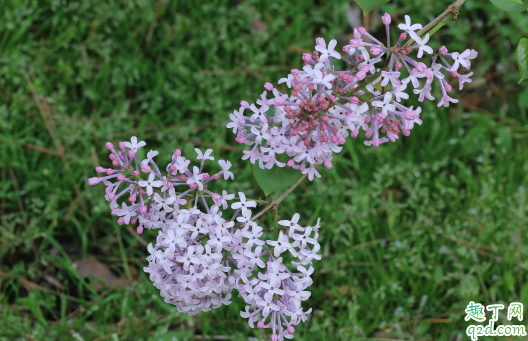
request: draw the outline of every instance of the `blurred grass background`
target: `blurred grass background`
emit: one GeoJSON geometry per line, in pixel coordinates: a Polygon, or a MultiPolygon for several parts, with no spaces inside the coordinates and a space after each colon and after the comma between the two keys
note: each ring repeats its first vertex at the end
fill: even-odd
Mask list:
{"type": "MultiPolygon", "coordinates": [[[[134,135],[147,142],[147,148],[160,150],[159,162],[165,164],[176,147],[192,159],[194,147],[215,149],[214,157],[240,161],[241,149],[225,126],[229,115],[243,99],[253,103],[262,94],[264,81],[275,81],[302,64],[301,53],[313,51],[315,37],[336,38],[342,44],[351,38],[350,16],[358,7],[347,1],[199,1],[137,0],[47,1],[11,0],[1,2],[0,29],[0,340],[204,340],[246,340],[252,336],[264,341],[270,336],[249,328],[239,314],[244,302],[235,296],[231,305],[190,318],[163,301],[142,270],[147,253],[144,243],[155,239],[156,231],[148,231],[140,237],[111,218],[102,186],[88,187],[86,179],[95,175],[94,166],[109,165],[104,142],[126,140],[134,135]],[[93,271],[106,276],[106,284],[98,284],[82,275],[93,271]]],[[[413,128],[412,135],[378,148],[365,147],[360,139],[348,141],[333,170],[322,170],[322,179],[304,183],[280,205],[280,215],[286,219],[298,211],[305,225],[322,218],[321,240],[323,259],[317,263],[311,297],[304,306],[314,308],[309,320],[299,325],[294,340],[464,340],[466,326],[464,310],[469,301],[491,303],[528,302],[527,194],[528,150],[528,82],[517,84],[519,76],[514,55],[519,38],[528,36],[527,13],[502,13],[487,1],[467,0],[456,22],[450,23],[431,38],[434,49],[445,44],[450,51],[479,50],[479,56],[473,64],[473,82],[460,93],[454,85],[459,104],[443,109],[430,102],[423,106],[423,125],[413,128]]],[[[407,14],[424,25],[443,11],[450,1],[394,0],[366,18],[364,23],[376,36],[385,36],[379,16],[388,11],[396,24],[407,14]]],[[[234,162],[235,181],[222,183],[229,192],[242,190],[256,198],[262,195],[246,162],[234,162]]],[[[505,310],[499,324],[523,324],[506,320],[505,310]]],[[[273,223],[268,216],[261,224],[273,223]]]]}

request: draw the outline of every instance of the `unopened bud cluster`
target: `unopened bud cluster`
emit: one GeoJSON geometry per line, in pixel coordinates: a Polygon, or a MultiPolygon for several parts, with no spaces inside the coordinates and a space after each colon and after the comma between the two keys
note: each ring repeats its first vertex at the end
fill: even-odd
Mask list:
{"type": "Polygon", "coordinates": [[[447,95],[453,89],[446,79],[446,74],[457,78],[461,90],[465,83],[471,82],[472,73],[459,74],[460,66],[470,69],[471,61],[478,55],[475,50],[449,53],[443,45],[436,54],[428,44],[429,34],[421,38],[415,31],[423,28],[420,24],[411,24],[409,16],[405,16],[405,22],[397,26],[402,30],[395,43],[391,44],[389,27],[392,20],[388,13],[382,16],[382,21],[386,27],[387,41],[385,45],[361,27],[354,29],[352,40],[341,48],[342,54],[335,50],[337,43],[335,39],[326,44],[324,38],[317,38],[315,52],[303,54],[304,70],[293,69],[287,77],[279,80],[278,84],[285,83],[291,90],[290,94],[283,94],[270,83],[264,83],[265,90],[254,105],[242,100],[240,109],[230,114],[231,122],[226,125],[237,135],[235,140],[240,143],[251,145],[252,149],[244,152],[243,159],[248,159],[253,163],[258,161],[261,168],[288,167],[299,169],[311,179],[321,176],[314,166],[321,164],[332,169],[332,155],[339,152],[349,136],[356,138],[362,129],[367,140],[364,145],[377,147],[383,143],[397,140],[401,134],[408,136],[415,124],[422,124],[420,117],[422,109],[404,106],[401,101],[409,98],[408,87],[412,87],[420,102],[426,100],[435,100],[431,92],[433,83],[437,83],[442,94],[437,106],[448,106],[459,101],[447,95]],[[332,62],[336,59],[340,59],[346,62],[345,70],[339,70],[332,62]],[[429,66],[419,60],[426,53],[433,57],[429,66]],[[410,47],[402,44],[409,36],[415,41],[410,47]],[[268,99],[269,91],[273,95],[268,99]]]}

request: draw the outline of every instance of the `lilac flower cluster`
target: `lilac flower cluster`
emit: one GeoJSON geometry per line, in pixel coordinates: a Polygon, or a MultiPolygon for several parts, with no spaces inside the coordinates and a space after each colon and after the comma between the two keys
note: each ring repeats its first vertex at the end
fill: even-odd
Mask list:
{"type": "Polygon", "coordinates": [[[172,159],[163,172],[153,159],[159,152],[151,150],[140,163],[137,154],[138,149],[145,146],[145,142],[138,142],[136,137],[132,137],[131,142],[120,142],[118,152],[109,141],[106,146],[110,152],[109,156],[114,167],[110,168],[97,167],[95,171],[106,176],[90,178],[87,183],[95,185],[101,182],[107,186],[105,198],[109,201],[113,216],[118,216],[118,224],[138,224],[137,231],[140,235],[145,229],[159,229],[155,243],[148,244],[148,265],[144,270],[167,303],[175,305],[179,311],[193,315],[229,304],[232,290],[237,289],[247,304],[241,315],[247,319],[252,328],[257,321],[257,328],[271,328],[271,340],[280,340],[293,337],[294,326],[306,319],[311,310],[304,311],[300,303],[310,297],[310,292],[305,290],[313,283],[310,276],[313,272],[312,260],[322,258],[316,253],[321,249],[317,241],[319,225],[303,227],[298,224],[300,217],[296,212],[290,220],[281,220],[277,223],[282,227],[276,240],[263,240],[264,231],[252,218],[252,209],[258,205],[240,192],[237,197],[224,191],[220,195],[207,189],[213,180],[234,178],[229,161],[217,161],[222,170],[212,176],[203,171],[204,161],[213,160],[211,148],[204,153],[195,148],[200,165],[190,168],[191,161],[183,157],[178,149],[173,154],[172,159]],[[291,262],[293,271],[285,265],[282,254],[289,254],[296,259],[291,262]],[[221,216],[229,206],[234,211],[228,219],[221,216]],[[123,201],[119,207],[118,200],[125,199],[130,205],[123,201]]]}
{"type": "Polygon", "coordinates": [[[405,23],[398,25],[402,32],[395,44],[391,46],[390,31],[391,16],[387,13],[381,17],[386,28],[387,40],[386,46],[361,27],[354,29],[352,41],[342,47],[343,55],[334,50],[337,44],[335,39],[326,44],[324,38],[317,38],[315,52],[303,54],[304,70],[293,69],[287,77],[279,80],[279,84],[284,83],[292,89],[290,94],[283,94],[270,83],[264,83],[265,90],[254,105],[242,100],[240,109],[230,114],[231,122],[226,125],[237,135],[236,142],[253,146],[251,150],[244,152],[243,159],[248,159],[254,164],[257,160],[261,169],[287,166],[299,169],[311,179],[321,176],[314,166],[322,164],[327,168],[332,168],[332,154],[340,152],[348,136],[356,138],[362,129],[365,133],[365,145],[378,147],[382,143],[398,140],[400,132],[407,137],[415,124],[421,124],[421,108],[405,107],[400,101],[409,98],[407,87],[412,87],[420,102],[435,99],[431,92],[434,83],[438,84],[442,94],[437,106],[448,106],[459,101],[447,95],[453,87],[447,82],[445,72],[458,79],[460,89],[471,80],[472,73],[459,74],[460,66],[470,69],[471,61],[478,55],[475,50],[449,53],[443,45],[435,55],[432,48],[427,45],[429,34],[421,38],[415,31],[423,28],[421,24],[411,24],[409,16],[405,16],[405,23]],[[418,60],[425,53],[433,55],[430,67],[418,60]],[[337,70],[333,63],[334,59],[342,59],[346,64],[345,70],[337,70]],[[415,42],[413,46],[404,46],[408,34],[415,42]],[[410,56],[416,50],[416,58],[410,56]],[[268,92],[273,94],[268,100],[268,92]]]}

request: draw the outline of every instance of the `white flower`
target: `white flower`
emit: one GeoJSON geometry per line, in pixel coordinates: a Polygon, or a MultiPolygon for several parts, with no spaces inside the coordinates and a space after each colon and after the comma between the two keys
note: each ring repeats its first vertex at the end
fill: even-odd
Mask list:
{"type": "Polygon", "coordinates": [[[433,49],[429,46],[425,45],[428,41],[430,37],[428,33],[427,33],[423,39],[419,38],[418,36],[414,38],[414,39],[419,47],[418,50],[417,56],[418,58],[422,58],[424,50],[426,53],[431,54],[433,53],[433,49]]]}
{"type": "Polygon", "coordinates": [[[328,48],[318,45],[314,48],[318,51],[322,53],[321,54],[319,58],[319,62],[325,62],[329,57],[333,57],[337,59],[341,59],[341,55],[333,49],[337,46],[337,42],[334,38],[328,43],[328,48]]]}
{"type": "Polygon", "coordinates": [[[225,161],[223,160],[219,160],[218,163],[222,169],[224,177],[224,180],[228,180],[230,178],[234,180],[234,175],[232,172],[228,171],[232,164],[231,163],[229,160],[225,161]]]}
{"type": "Polygon", "coordinates": [[[137,152],[137,149],[146,145],[147,144],[143,141],[142,141],[138,143],[137,141],[137,137],[136,136],[132,136],[134,137],[131,137],[131,142],[124,142],[126,147],[127,147],[135,152],[137,152]]]}
{"type": "Polygon", "coordinates": [[[155,175],[154,173],[150,173],[147,181],[138,181],[138,185],[141,187],[146,187],[146,191],[148,196],[152,195],[153,191],[153,187],[161,187],[164,183],[163,181],[159,180],[154,181],[155,175]]]}
{"type": "Polygon", "coordinates": [[[159,152],[157,151],[152,150],[147,153],[147,159],[144,159],[141,163],[142,167],[144,165],[148,165],[148,163],[152,161],[153,158],[159,154],[159,152]]]}
{"type": "Polygon", "coordinates": [[[417,24],[411,25],[411,18],[407,15],[405,15],[405,24],[399,24],[398,27],[399,28],[402,30],[406,31],[410,34],[412,39],[416,40],[417,36],[419,38],[417,34],[413,32],[416,30],[422,29],[422,25],[421,24],[417,24]]]}
{"type": "Polygon", "coordinates": [[[203,154],[198,148],[194,148],[195,152],[198,154],[197,159],[200,160],[215,160],[213,159],[215,158],[210,156],[213,151],[212,149],[207,149],[205,153],[203,154]]]}

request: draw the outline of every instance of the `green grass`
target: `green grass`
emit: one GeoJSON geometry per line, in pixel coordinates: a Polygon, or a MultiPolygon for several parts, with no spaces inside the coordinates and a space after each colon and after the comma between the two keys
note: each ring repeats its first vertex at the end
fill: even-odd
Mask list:
{"type": "MultiPolygon", "coordinates": [[[[116,225],[109,212],[102,186],[88,187],[86,179],[95,175],[94,166],[108,164],[104,142],[129,139],[134,134],[160,153],[159,160],[166,160],[176,147],[192,158],[194,147],[215,149],[214,157],[240,160],[241,149],[225,126],[229,113],[238,108],[240,100],[256,101],[265,81],[275,82],[291,69],[302,67],[301,53],[312,51],[315,36],[347,42],[352,33],[346,19],[347,1],[202,1],[27,1],[3,2],[0,26],[0,340],[202,340],[197,336],[228,336],[245,341],[251,335],[266,341],[265,334],[249,328],[239,314],[245,303],[236,297],[231,305],[189,318],[164,302],[143,272],[147,250],[125,227],[116,225]],[[73,268],[73,260],[94,257],[130,284],[124,289],[95,289],[73,268]]],[[[360,139],[348,142],[331,170],[322,170],[322,179],[301,184],[280,206],[279,215],[287,218],[299,211],[303,223],[312,224],[321,216],[322,261],[317,262],[311,296],[305,305],[314,309],[309,320],[298,326],[295,340],[397,339],[402,340],[465,340],[464,310],[469,301],[488,303],[528,302],[527,194],[528,152],[528,81],[519,85],[514,53],[518,40],[528,36],[527,13],[501,13],[486,1],[468,0],[457,20],[435,34],[433,48],[445,45],[452,51],[473,48],[478,50],[473,83],[455,96],[462,100],[458,105],[437,109],[433,102],[424,105],[422,126],[416,126],[411,135],[379,148],[365,147],[360,139]]],[[[381,8],[398,17],[408,14],[423,25],[449,5],[448,1],[398,1],[381,8]]],[[[263,195],[253,178],[250,165],[241,161],[233,166],[236,181],[221,183],[230,192],[243,190],[255,198],[263,195]]],[[[155,239],[156,231],[148,231],[142,236],[147,242],[155,239]]],[[[380,20],[374,17],[372,30],[380,34],[380,20]]],[[[270,215],[260,223],[273,224],[270,215]]],[[[509,322],[501,315],[500,324],[509,322]]]]}

